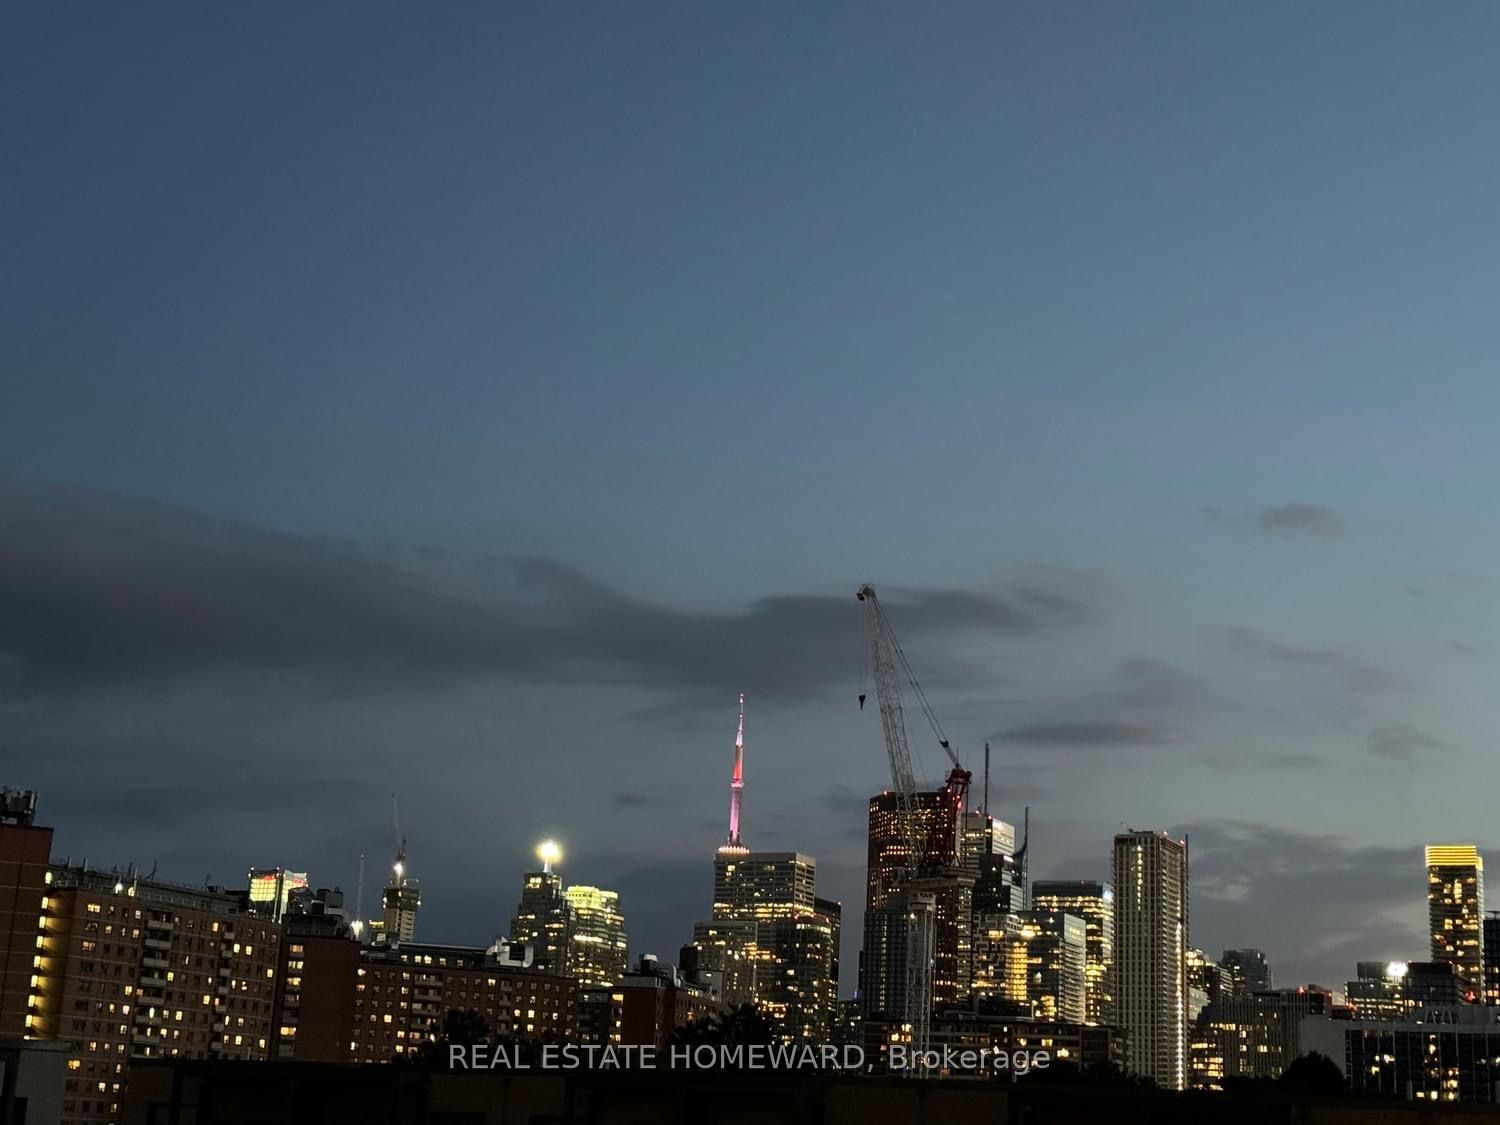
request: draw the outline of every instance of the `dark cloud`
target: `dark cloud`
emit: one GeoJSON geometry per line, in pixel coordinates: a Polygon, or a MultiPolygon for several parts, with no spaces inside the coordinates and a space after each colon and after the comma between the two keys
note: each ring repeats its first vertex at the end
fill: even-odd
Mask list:
{"type": "MultiPolygon", "coordinates": [[[[446,557],[418,549],[419,570],[346,540],[285,534],[150,501],[79,491],[28,492],[0,486],[0,662],[6,695],[24,698],[266,669],[320,677],[349,687],[446,685],[478,675],[541,683],[645,683],[690,695],[720,697],[753,682],[763,698],[813,698],[852,672],[849,657],[862,624],[854,596],[800,594],[765,597],[731,613],[687,612],[634,599],[552,559],[490,554],[472,565],[436,567],[446,557]]],[[[995,591],[882,589],[899,630],[908,643],[958,630],[1005,637],[1027,637],[1086,621],[1093,611],[1085,598],[1062,580],[1029,579],[995,591]]]]}
{"type": "Polygon", "coordinates": [[[1337,987],[1353,976],[1356,960],[1423,958],[1427,952],[1423,923],[1426,887],[1421,845],[1356,845],[1335,836],[1307,834],[1244,821],[1219,821],[1186,825],[1177,830],[1190,840],[1191,941],[1215,953],[1225,948],[1248,946],[1266,950],[1279,984],[1317,983],[1337,987]]]}
{"type": "Polygon", "coordinates": [[[1230,513],[1213,506],[1204,507],[1201,512],[1207,521],[1217,526],[1246,528],[1268,534],[1295,536],[1331,537],[1342,535],[1346,529],[1343,519],[1332,509],[1319,505],[1295,502],[1244,513],[1230,513]]]}
{"type": "Polygon", "coordinates": [[[632,792],[614,793],[612,803],[617,807],[633,808],[645,806],[650,802],[650,798],[644,794],[632,792]]]}
{"type": "Polygon", "coordinates": [[[1078,693],[1075,697],[1044,705],[1027,720],[991,734],[996,741],[1049,747],[1108,748],[1163,745],[1181,740],[1182,726],[1208,709],[1222,704],[1213,691],[1197,678],[1160,659],[1136,655],[1119,661],[1105,685],[1078,693]]]}
{"type": "Polygon", "coordinates": [[[1160,727],[1114,721],[1090,720],[1065,720],[1027,724],[998,732],[994,737],[1002,741],[1036,745],[1103,748],[1159,745],[1172,740],[1172,732],[1160,727]]]}
{"type": "Polygon", "coordinates": [[[1368,750],[1377,756],[1400,760],[1412,760],[1420,751],[1448,749],[1448,743],[1423,731],[1409,723],[1396,721],[1380,722],[1371,732],[1367,740],[1368,750]]]}
{"type": "Polygon", "coordinates": [[[1304,769],[1315,768],[1322,763],[1316,755],[1304,752],[1287,752],[1271,756],[1265,761],[1265,765],[1273,768],[1284,769],[1304,769]]]}
{"type": "Polygon", "coordinates": [[[1247,626],[1234,625],[1208,629],[1208,635],[1223,647],[1239,656],[1306,669],[1326,669],[1342,678],[1349,689],[1360,694],[1378,694],[1402,690],[1411,686],[1405,678],[1338,649],[1304,647],[1286,644],[1247,626]]]}

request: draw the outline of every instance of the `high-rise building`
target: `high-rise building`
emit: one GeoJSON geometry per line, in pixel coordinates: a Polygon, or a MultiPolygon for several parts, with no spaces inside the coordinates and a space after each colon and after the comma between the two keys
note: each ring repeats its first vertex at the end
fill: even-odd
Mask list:
{"type": "Polygon", "coordinates": [[[279,927],[267,918],[244,913],[241,895],[123,874],[54,866],[41,914],[29,1035],[73,1043],[63,1104],[63,1125],[98,1125],[119,1120],[131,1060],[174,1058],[267,1059],[274,1033],[272,1004],[280,942],[279,927]]]}
{"type": "Polygon", "coordinates": [[[838,1015],[839,950],[841,935],[841,904],[831,900],[816,898],[811,912],[801,912],[758,924],[757,945],[763,950],[769,971],[758,976],[756,1003],[785,1039],[819,1043],[828,1042],[838,1015]]]}
{"type": "Polygon", "coordinates": [[[725,998],[738,998],[748,977],[755,1001],[785,1039],[812,1039],[829,1030],[837,1002],[838,945],[840,937],[840,905],[815,896],[815,860],[800,853],[767,853],[721,848],[715,856],[712,920],[694,928],[700,968],[725,974],[725,998]]]}
{"type": "Polygon", "coordinates": [[[1219,964],[1230,972],[1232,991],[1238,995],[1272,990],[1274,986],[1272,973],[1264,953],[1257,949],[1248,948],[1225,951],[1220,959],[1219,964]]]}
{"type": "Polygon", "coordinates": [[[251,869],[248,876],[248,903],[251,912],[269,917],[279,923],[288,910],[293,892],[309,887],[308,875],[304,872],[295,872],[279,867],[273,868],[251,869]]]}
{"type": "Polygon", "coordinates": [[[1151,1078],[1164,1088],[1183,1089],[1187,1078],[1187,1021],[1189,997],[1186,976],[1189,924],[1189,879],[1187,842],[1149,831],[1129,831],[1115,836],[1112,862],[1115,897],[1116,1020],[1127,1031],[1131,1071],[1151,1078]]]}
{"type": "Polygon", "coordinates": [[[972,893],[972,909],[975,914],[1013,913],[1029,908],[1025,876],[1017,856],[1015,827],[980,811],[965,813],[961,865],[973,874],[975,883],[972,893]]]}
{"type": "Polygon", "coordinates": [[[52,829],[34,824],[37,796],[32,791],[0,790],[0,1038],[17,1038],[30,1033],[31,1018],[29,1004],[35,982],[38,926],[51,877],[50,864],[52,829]]]}
{"type": "Polygon", "coordinates": [[[1050,911],[1033,912],[1026,915],[1035,931],[1027,945],[1028,976],[1027,992],[1034,1018],[1076,1024],[1084,1023],[1087,1010],[1087,928],[1084,920],[1070,913],[1050,911]]]}
{"type": "Polygon", "coordinates": [[[602,987],[616,984],[628,967],[628,941],[617,892],[590,886],[574,885],[565,889],[564,896],[572,917],[566,974],[586,986],[602,987]]]}
{"type": "Polygon", "coordinates": [[[1474,844],[1434,844],[1426,846],[1429,927],[1432,961],[1452,961],[1461,982],[1461,991],[1477,996],[1484,986],[1484,954],[1482,924],[1484,912],[1483,861],[1474,844]]]}
{"type": "Polygon", "coordinates": [[[99,1125],[120,1120],[133,1060],[167,1058],[265,1059],[270,1051],[271,1006],[281,931],[271,920],[245,913],[245,895],[138,876],[133,870],[105,872],[51,861],[52,828],[35,825],[36,795],[28,791],[0,790],[0,1038],[40,1040],[66,1053],[61,1105],[50,1117],[45,1101],[31,1105],[44,1119],[70,1125],[99,1125]]]}
{"type": "Polygon", "coordinates": [[[1067,913],[1083,919],[1086,927],[1087,962],[1087,997],[1085,1022],[1092,1024],[1108,1024],[1113,1022],[1114,894],[1110,884],[1096,881],[1039,881],[1033,882],[1031,896],[1033,913],[1067,913]]]}
{"type": "MultiPolygon", "coordinates": [[[[897,935],[911,910],[932,910],[933,956],[932,1001],[935,1011],[961,1004],[968,999],[972,973],[973,899],[978,870],[965,868],[961,849],[957,867],[922,882],[921,888],[903,886],[908,874],[908,842],[898,795],[888,790],[869,799],[865,932],[867,936],[860,968],[860,991],[867,1018],[892,1018],[900,1013],[872,1006],[904,998],[904,937],[897,935]]],[[[916,793],[917,835],[923,840],[954,835],[963,846],[961,812],[950,789],[916,793]]]]}
{"type": "Polygon", "coordinates": [[[1487,1006],[1500,1007],[1500,914],[1490,912],[1483,920],[1484,979],[1483,1002],[1487,1006]]]}
{"type": "Polygon", "coordinates": [[[573,913],[564,893],[561,876],[552,868],[561,858],[561,848],[549,839],[537,847],[537,855],[542,861],[542,871],[524,873],[520,899],[512,920],[510,934],[512,941],[530,943],[534,950],[534,960],[539,969],[561,973],[566,971],[574,923],[573,913]]]}
{"type": "Polygon", "coordinates": [[[1232,972],[1212,959],[1205,950],[1189,948],[1185,956],[1188,1003],[1188,1023],[1190,1028],[1208,1007],[1219,999],[1232,994],[1234,990],[1232,972]]]}

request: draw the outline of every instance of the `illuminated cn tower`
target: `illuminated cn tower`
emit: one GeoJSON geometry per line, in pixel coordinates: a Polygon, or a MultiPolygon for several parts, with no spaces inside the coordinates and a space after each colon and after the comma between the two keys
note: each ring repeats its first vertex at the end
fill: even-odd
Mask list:
{"type": "Polygon", "coordinates": [[[739,694],[739,716],[737,733],[735,738],[733,767],[730,786],[731,792],[728,841],[722,850],[747,851],[742,843],[740,833],[740,821],[744,780],[743,774],[744,756],[744,693],[739,694]]]}

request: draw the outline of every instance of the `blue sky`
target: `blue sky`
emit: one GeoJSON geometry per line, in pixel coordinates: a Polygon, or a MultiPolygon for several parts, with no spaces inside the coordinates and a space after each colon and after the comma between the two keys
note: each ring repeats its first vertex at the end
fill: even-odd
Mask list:
{"type": "Polygon", "coordinates": [[[1283,979],[1339,983],[1362,957],[1421,956],[1422,841],[1491,838],[1496,529],[1486,517],[1495,478],[1497,209],[1500,13],[1487,4],[951,4],[936,10],[865,4],[604,6],[11,8],[0,28],[0,231],[0,529],[0,659],[6,780],[41,786],[66,849],[171,866],[183,878],[279,861],[350,886],[358,852],[383,853],[388,792],[398,788],[427,896],[423,937],[481,941],[506,924],[523,860],[542,831],[565,839],[571,879],[620,884],[638,949],[670,954],[706,907],[738,689],[750,697],[746,835],[755,845],[811,851],[858,932],[863,799],[884,777],[878,728],[852,707],[861,622],[851,591],[865,579],[897,592],[891,610],[951,731],[971,756],[991,737],[1005,815],[1032,804],[1037,874],[1100,877],[1120,823],[1194,831],[1194,940],[1266,947],[1283,979]],[[949,618],[921,598],[957,590],[1014,610],[1045,590],[1065,612],[949,618]],[[202,822],[160,823],[148,799],[188,770],[202,822]],[[287,589],[313,590],[293,640],[274,627],[287,589]],[[333,598],[345,562],[362,574],[362,600],[333,598]],[[255,567],[223,545],[234,534],[255,541],[255,567]]]}

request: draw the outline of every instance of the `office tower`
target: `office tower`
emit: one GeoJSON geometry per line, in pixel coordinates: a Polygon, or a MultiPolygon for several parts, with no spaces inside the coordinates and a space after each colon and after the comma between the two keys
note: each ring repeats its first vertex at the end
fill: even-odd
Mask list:
{"type": "Polygon", "coordinates": [[[251,869],[248,876],[248,903],[251,912],[261,914],[279,923],[287,912],[292,894],[309,886],[308,874],[304,872],[293,872],[280,867],[265,869],[251,869]]]}
{"type": "Polygon", "coordinates": [[[1404,981],[1405,991],[1409,1007],[1416,1007],[1440,1005],[1456,1005],[1472,998],[1474,994],[1467,981],[1459,975],[1453,962],[1445,960],[1432,962],[1408,962],[1404,981]]]}
{"type": "Polygon", "coordinates": [[[1087,926],[1083,919],[1069,913],[1045,911],[1028,913],[1028,919],[1035,932],[1027,944],[1027,994],[1034,1019],[1080,1024],[1085,1022],[1087,1007],[1087,926]]]}
{"type": "Polygon", "coordinates": [[[562,974],[567,968],[574,920],[572,911],[564,894],[561,876],[552,868],[561,858],[561,850],[553,841],[545,841],[537,847],[537,855],[542,861],[542,871],[524,873],[520,899],[511,923],[510,938],[515,942],[527,942],[533,946],[535,964],[541,969],[562,974]]]}
{"type": "Polygon", "coordinates": [[[811,912],[802,912],[759,923],[757,945],[763,950],[772,969],[758,977],[756,1001],[763,1013],[786,1039],[818,1043],[827,1042],[837,1019],[841,906],[837,902],[817,897],[811,912]]]}
{"type": "Polygon", "coordinates": [[[1112,861],[1115,909],[1116,1010],[1118,1023],[1127,1031],[1132,1072],[1152,1078],[1163,1088],[1182,1089],[1186,1083],[1187,1005],[1186,959],[1189,927],[1189,880],[1187,842],[1149,831],[1129,831],[1115,836],[1112,861]]]}
{"type": "Polygon", "coordinates": [[[1410,1006],[1406,984],[1409,963],[1362,961],[1356,964],[1356,979],[1346,982],[1346,999],[1358,1020],[1402,1020],[1410,1006]]]}
{"type": "Polygon", "coordinates": [[[29,1033],[33,1019],[28,1010],[33,990],[38,924],[50,880],[51,828],[34,824],[37,801],[35,792],[6,789],[0,791],[0,1038],[18,1038],[29,1033]]]}
{"type": "Polygon", "coordinates": [[[748,979],[754,1000],[784,1039],[810,1039],[830,1028],[837,1000],[839,905],[815,896],[815,860],[800,853],[763,853],[722,847],[715,856],[712,920],[695,927],[694,945],[699,949],[701,968],[724,974],[724,994],[731,999],[742,995],[748,979]]]}
{"type": "Polygon", "coordinates": [[[625,972],[628,964],[628,941],[617,892],[581,885],[572,885],[565,890],[564,897],[572,915],[567,975],[577,980],[581,985],[603,987],[616,983],[625,972]]]}
{"type": "Polygon", "coordinates": [[[1231,975],[1232,991],[1239,995],[1273,990],[1273,976],[1264,953],[1260,950],[1249,948],[1225,951],[1219,962],[1231,975]]]}
{"type": "Polygon", "coordinates": [[[1029,904],[1021,863],[1016,859],[1016,831],[1014,826],[981,812],[966,813],[961,864],[974,875],[975,883],[972,893],[972,908],[975,914],[1018,912],[1027,909],[1029,904]]]}
{"type": "Polygon", "coordinates": [[[736,1008],[744,1004],[754,1004],[756,997],[758,923],[750,919],[701,922],[695,925],[690,948],[694,951],[696,968],[716,974],[720,982],[720,994],[727,1007],[736,1008]]]}
{"type": "Polygon", "coordinates": [[[1185,954],[1186,982],[1188,999],[1187,1018],[1189,1026],[1194,1024],[1202,1013],[1213,1003],[1233,992],[1233,979],[1231,971],[1214,961],[1206,951],[1189,948],[1185,954]]]}
{"type": "Polygon", "coordinates": [[[277,1058],[319,1062],[385,1063],[417,1052],[440,1025],[443,1015],[453,1009],[478,1012],[497,1043],[522,1039],[556,1043],[575,1035],[577,990],[574,980],[530,966],[502,941],[486,947],[407,943],[364,946],[344,938],[317,936],[287,940],[282,986],[274,1008],[281,1033],[277,1058]]]}
{"type": "Polygon", "coordinates": [[[1489,1006],[1500,1006],[1500,914],[1490,913],[1483,919],[1483,948],[1485,972],[1484,978],[1483,1003],[1489,1006]]]}
{"type": "Polygon", "coordinates": [[[1432,961],[1452,961],[1461,982],[1461,991],[1478,994],[1484,984],[1484,972],[1482,922],[1484,911],[1483,862],[1474,844],[1434,844],[1426,847],[1429,926],[1432,961]]]}
{"type": "Polygon", "coordinates": [[[752,852],[726,853],[721,850],[714,859],[714,896],[711,915],[717,920],[746,919],[765,920],[811,910],[814,904],[815,862],[811,857],[798,853],[762,853],[752,852]]]}
{"type": "Polygon", "coordinates": [[[972,919],[977,870],[964,866],[962,831],[969,829],[947,789],[916,794],[919,838],[956,836],[960,852],[957,866],[908,889],[901,885],[907,874],[907,841],[897,794],[887,791],[869,799],[865,933],[867,937],[861,963],[860,996],[866,1001],[865,1017],[894,1017],[898,1011],[870,1006],[876,1003],[887,1003],[899,996],[904,1005],[904,937],[897,935],[910,911],[932,911],[933,961],[932,1002],[935,1011],[967,1001],[972,973],[972,919]],[[890,918],[873,918],[881,912],[892,914],[890,918]]]}
{"type": "Polygon", "coordinates": [[[972,967],[970,997],[972,1004],[989,1011],[1004,1010],[1020,1017],[1031,1018],[1033,1011],[1030,995],[1030,943],[1040,932],[1031,915],[1023,912],[996,912],[981,914],[977,912],[973,915],[972,938],[972,967]]]}
{"type": "Polygon", "coordinates": [[[1226,1079],[1277,1079],[1302,1052],[1301,1035],[1302,1020],[1308,1017],[1331,1018],[1335,1010],[1333,994],[1324,988],[1309,987],[1283,990],[1225,991],[1211,1003],[1191,1032],[1190,1059],[1192,1088],[1222,1090],[1226,1079]]]}
{"type": "Polygon", "coordinates": [[[1087,998],[1085,1022],[1092,1024],[1113,1023],[1114,896],[1111,884],[1095,881],[1036,881],[1032,886],[1031,900],[1033,914],[1066,913],[1083,919],[1086,927],[1087,959],[1087,998]]]}

